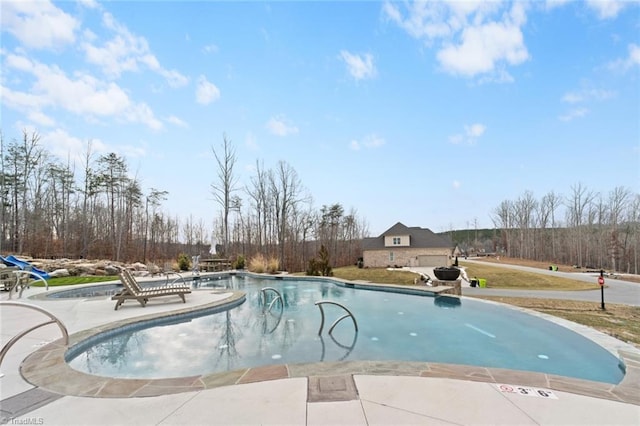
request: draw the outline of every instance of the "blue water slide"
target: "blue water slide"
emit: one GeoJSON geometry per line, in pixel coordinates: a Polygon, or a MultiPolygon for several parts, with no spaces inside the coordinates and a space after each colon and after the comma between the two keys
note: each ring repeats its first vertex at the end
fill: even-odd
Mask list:
{"type": "Polygon", "coordinates": [[[10,256],[4,257],[0,256],[0,260],[4,263],[9,266],[16,266],[23,270],[27,267],[31,267],[32,271],[40,275],[44,279],[49,279],[50,277],[48,273],[35,267],[28,262],[19,259],[12,255],[8,255],[10,256]]]}

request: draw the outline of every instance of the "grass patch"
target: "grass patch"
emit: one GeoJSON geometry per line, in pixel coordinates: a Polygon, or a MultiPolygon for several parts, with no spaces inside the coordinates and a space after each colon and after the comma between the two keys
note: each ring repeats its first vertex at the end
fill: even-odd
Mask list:
{"type": "Polygon", "coordinates": [[[599,288],[596,282],[592,283],[544,274],[539,274],[531,272],[515,270],[487,264],[469,263],[461,261],[460,266],[465,268],[467,275],[470,279],[474,277],[486,278],[487,282],[487,287],[507,289],[544,290],[591,290],[599,288]]]}
{"type": "Polygon", "coordinates": [[[360,280],[384,284],[413,285],[416,278],[419,278],[419,275],[408,271],[388,270],[385,268],[358,268],[355,266],[347,266],[349,267],[334,268],[333,273],[334,277],[351,281],[356,281],[360,280]]]}
{"type": "MultiPolygon", "coordinates": [[[[70,276],[68,277],[61,277],[51,278],[47,280],[49,287],[64,286],[84,284],[98,283],[102,282],[118,280],[118,276],[70,276]]],[[[44,285],[41,281],[37,281],[32,284],[32,286],[37,287],[44,287],[44,285]]]]}

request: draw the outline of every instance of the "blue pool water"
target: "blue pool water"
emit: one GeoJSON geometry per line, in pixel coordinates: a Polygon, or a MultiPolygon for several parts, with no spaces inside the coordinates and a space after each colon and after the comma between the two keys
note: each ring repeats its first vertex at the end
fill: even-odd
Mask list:
{"type": "Polygon", "coordinates": [[[497,305],[468,299],[423,296],[357,289],[322,281],[260,280],[235,275],[226,279],[200,283],[200,287],[227,287],[247,292],[246,302],[218,313],[201,313],[171,320],[163,325],[161,320],[142,326],[129,328],[109,337],[95,337],[72,348],[67,354],[67,360],[74,369],[97,375],[127,378],[165,378],[197,375],[265,365],[347,360],[388,360],[450,363],[533,371],[611,383],[619,383],[624,375],[618,359],[597,344],[567,329],[540,318],[497,305]],[[357,319],[358,333],[350,319],[340,321],[331,335],[326,334],[330,325],[345,313],[337,307],[325,304],[326,322],[322,335],[318,337],[321,315],[316,302],[321,300],[335,301],[347,307],[357,319]],[[273,287],[281,293],[285,303],[275,302],[268,312],[259,291],[264,287],[273,287]]]}

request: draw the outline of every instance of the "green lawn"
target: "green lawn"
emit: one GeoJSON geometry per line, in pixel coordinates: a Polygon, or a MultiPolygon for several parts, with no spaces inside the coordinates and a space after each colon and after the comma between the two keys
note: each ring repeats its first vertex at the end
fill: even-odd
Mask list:
{"type": "MultiPolygon", "coordinates": [[[[68,277],[63,277],[51,278],[47,280],[49,287],[63,286],[83,284],[99,283],[102,282],[118,280],[118,276],[70,276],[68,277]]],[[[37,281],[32,284],[35,287],[44,287],[44,285],[41,281],[37,281]]]]}
{"type": "Polygon", "coordinates": [[[395,284],[414,285],[414,278],[419,278],[418,274],[413,273],[406,271],[390,271],[385,268],[358,268],[355,266],[349,266],[334,269],[333,272],[335,277],[347,280],[354,281],[360,280],[384,284],[395,284]]]}

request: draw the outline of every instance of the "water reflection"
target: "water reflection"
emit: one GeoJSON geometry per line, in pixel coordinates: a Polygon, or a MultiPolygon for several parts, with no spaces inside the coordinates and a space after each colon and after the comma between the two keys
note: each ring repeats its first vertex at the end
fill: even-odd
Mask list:
{"type": "Polygon", "coordinates": [[[434,298],[434,305],[441,308],[456,308],[461,307],[462,303],[461,298],[453,296],[439,295],[434,298]]]}
{"type": "Polygon", "coordinates": [[[236,339],[241,337],[241,330],[232,320],[232,310],[227,310],[224,314],[224,321],[221,334],[215,347],[218,347],[218,355],[213,366],[217,369],[226,359],[226,369],[228,370],[232,368],[239,357],[239,356],[236,346],[236,339]]]}

